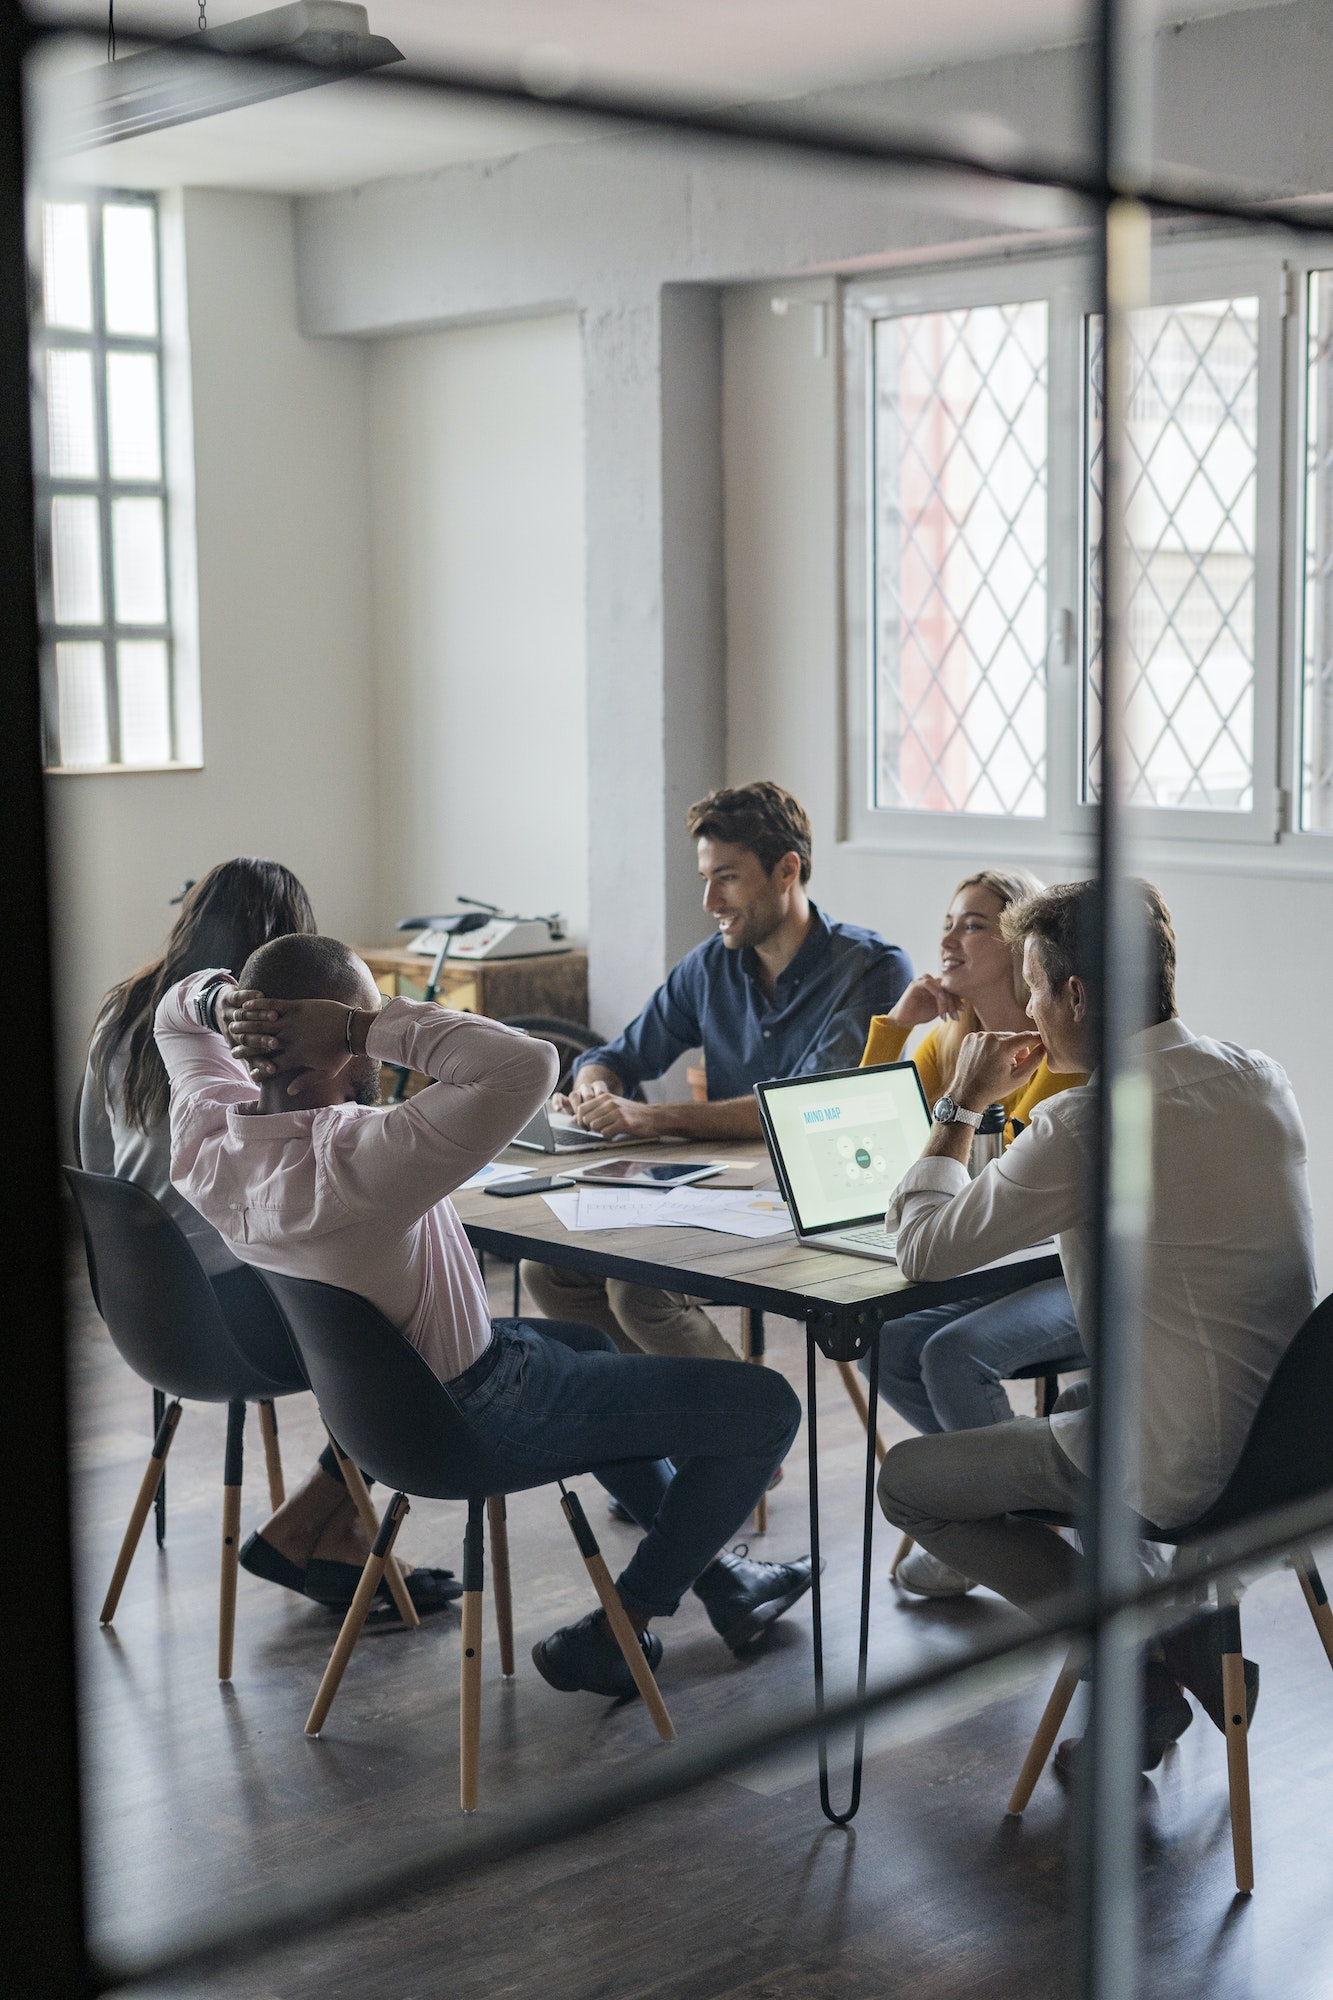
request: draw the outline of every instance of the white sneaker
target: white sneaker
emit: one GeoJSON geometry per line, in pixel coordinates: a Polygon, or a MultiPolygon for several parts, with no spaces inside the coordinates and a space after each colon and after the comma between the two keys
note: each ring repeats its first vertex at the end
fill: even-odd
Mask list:
{"type": "Polygon", "coordinates": [[[975,1586],[971,1580],[918,1545],[910,1551],[897,1568],[895,1580],[902,1589],[924,1597],[943,1598],[965,1594],[975,1586]]]}

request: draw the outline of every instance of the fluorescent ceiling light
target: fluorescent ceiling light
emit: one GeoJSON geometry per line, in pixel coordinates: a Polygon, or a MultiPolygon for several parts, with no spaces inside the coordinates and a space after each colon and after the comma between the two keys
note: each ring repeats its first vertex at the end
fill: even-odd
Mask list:
{"type": "Polygon", "coordinates": [[[153,132],[336,80],[404,59],[388,39],[370,34],[366,7],[345,0],[290,0],[288,4],[101,65],[64,74],[50,92],[43,134],[43,152],[74,152],[153,132]]]}

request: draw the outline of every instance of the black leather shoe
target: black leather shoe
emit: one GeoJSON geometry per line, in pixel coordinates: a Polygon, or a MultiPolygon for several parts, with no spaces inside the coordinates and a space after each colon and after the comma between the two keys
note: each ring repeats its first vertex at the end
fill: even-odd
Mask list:
{"type": "MultiPolygon", "coordinates": [[[[304,1573],[303,1595],[339,1614],[346,1614],[363,1573],[355,1564],[316,1558],[309,1562],[304,1573]]],[[[449,1608],[463,1593],[463,1586],[451,1570],[415,1566],[405,1579],[409,1595],[419,1617],[427,1617],[449,1608]]],[[[386,1580],[382,1580],[371,1606],[371,1618],[381,1626],[401,1622],[386,1580]]]]}
{"type": "Polygon", "coordinates": [[[740,1543],[734,1551],[724,1552],[697,1580],[693,1589],[706,1608],[711,1624],[734,1654],[742,1654],[762,1636],[772,1624],[812,1587],[812,1563],[808,1556],[794,1563],[782,1564],[748,1559],[747,1545],[740,1543]]]}
{"type": "MultiPolygon", "coordinates": [[[[1166,1634],[1162,1641],[1162,1653],[1167,1669],[1181,1685],[1193,1695],[1218,1729],[1225,1734],[1226,1722],[1223,1688],[1220,1615],[1215,1611],[1201,1613],[1187,1625],[1166,1634]]],[[[1259,1691],[1259,1666],[1246,1658],[1243,1665],[1246,1694],[1247,1728],[1253,1719],[1259,1691]]]]}
{"type": "MultiPolygon", "coordinates": [[[[563,1692],[585,1691],[620,1700],[639,1693],[628,1665],[600,1609],[571,1626],[559,1629],[532,1648],[532,1662],[549,1685],[563,1692]]],[[[639,1639],[650,1669],[655,1673],[663,1655],[662,1642],[650,1630],[639,1639]]]]}
{"type": "MultiPolygon", "coordinates": [[[[1152,1660],[1145,1663],[1142,1676],[1139,1745],[1140,1770],[1145,1773],[1156,1769],[1168,1747],[1177,1741],[1192,1724],[1193,1712],[1179,1685],[1165,1666],[1152,1660]]],[[[1067,1782],[1071,1782],[1081,1755],[1082,1738],[1070,1738],[1061,1742],[1055,1754],[1054,1769],[1057,1776],[1067,1782]]]]}

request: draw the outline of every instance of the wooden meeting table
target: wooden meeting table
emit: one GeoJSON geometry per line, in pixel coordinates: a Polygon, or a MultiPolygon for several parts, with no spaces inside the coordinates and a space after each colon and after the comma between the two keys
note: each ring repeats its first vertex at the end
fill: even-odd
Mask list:
{"type": "MultiPolygon", "coordinates": [[[[1061,1274],[1058,1256],[1047,1250],[937,1284],[912,1284],[893,1264],[807,1247],[790,1235],[754,1240],[680,1226],[575,1233],[565,1229],[540,1194],[499,1199],[480,1187],[457,1191],[452,1199],[475,1250],[515,1263],[516,1314],[520,1258],[686,1294],[710,1304],[740,1306],[750,1317],[749,1359],[762,1357],[765,1312],[804,1323],[807,1337],[807,1423],[816,1713],[825,1712],[820,1563],[817,1410],[817,1357],[843,1365],[870,1355],[857,1688],[863,1696],[866,1682],[875,1497],[878,1342],[872,1338],[882,1323],[955,1298],[1004,1294],[1061,1274]]],[[[617,1155],[733,1162],[732,1170],[700,1185],[776,1188],[762,1140],[651,1144],[549,1156],[511,1147],[498,1160],[517,1171],[568,1172],[617,1155]]],[[[847,1824],[860,1806],[864,1718],[857,1729],[849,1805],[835,1813],[829,1792],[826,1742],[820,1737],[820,1807],[833,1824],[847,1824]]]]}

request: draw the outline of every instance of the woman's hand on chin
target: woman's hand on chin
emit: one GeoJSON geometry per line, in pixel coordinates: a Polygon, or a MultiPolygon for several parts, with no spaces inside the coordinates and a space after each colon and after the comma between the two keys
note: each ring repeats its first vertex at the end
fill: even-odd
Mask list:
{"type": "Polygon", "coordinates": [[[939,978],[930,974],[921,974],[911,981],[887,1017],[898,1025],[909,1028],[925,1025],[939,1018],[954,1019],[959,1014],[963,1003],[946,989],[939,978]]]}

